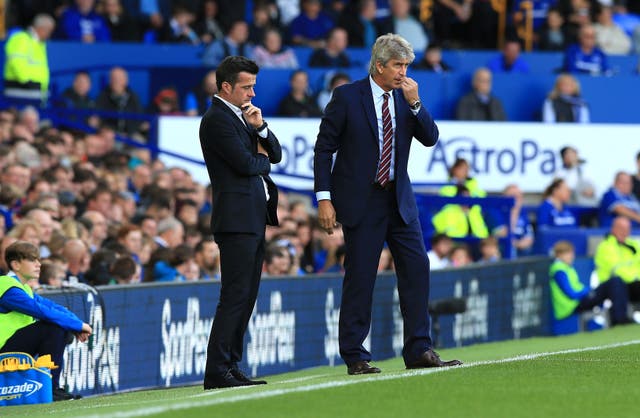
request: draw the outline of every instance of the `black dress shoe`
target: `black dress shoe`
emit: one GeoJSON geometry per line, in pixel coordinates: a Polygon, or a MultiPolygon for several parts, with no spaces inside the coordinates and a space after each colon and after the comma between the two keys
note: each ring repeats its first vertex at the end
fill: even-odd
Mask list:
{"type": "Polygon", "coordinates": [[[437,353],[431,349],[426,351],[415,361],[406,365],[407,369],[425,368],[438,367],[447,367],[460,365],[464,364],[458,360],[442,361],[437,353]]]}
{"type": "Polygon", "coordinates": [[[70,400],[79,399],[82,397],[79,395],[74,395],[68,392],[62,388],[55,388],[52,390],[53,396],[53,400],[54,402],[70,400]]]}
{"type": "Polygon", "coordinates": [[[231,371],[232,375],[238,380],[246,383],[249,385],[260,385],[267,384],[267,382],[263,380],[253,380],[244,374],[241,370],[236,368],[232,368],[231,371]]]}
{"type": "Polygon", "coordinates": [[[230,369],[223,375],[205,377],[204,384],[204,390],[223,388],[236,387],[245,386],[249,386],[249,383],[240,380],[236,378],[232,372],[232,369],[230,369]]]}
{"type": "Polygon", "coordinates": [[[382,372],[379,368],[372,366],[366,361],[358,361],[349,366],[348,367],[348,374],[350,375],[373,374],[382,372]]]}

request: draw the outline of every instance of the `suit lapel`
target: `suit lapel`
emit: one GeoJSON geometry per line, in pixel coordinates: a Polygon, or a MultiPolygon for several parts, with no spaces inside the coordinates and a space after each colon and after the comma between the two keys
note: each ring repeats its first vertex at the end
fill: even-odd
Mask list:
{"type": "Polygon", "coordinates": [[[232,119],[234,124],[239,127],[243,128],[248,134],[252,134],[253,132],[246,124],[246,122],[241,121],[231,108],[229,106],[217,97],[214,97],[214,101],[218,104],[218,106],[221,110],[229,115],[232,119]]]}
{"type": "Polygon", "coordinates": [[[367,77],[361,81],[360,89],[362,94],[361,93],[361,98],[362,102],[369,125],[373,134],[371,138],[378,144],[379,140],[378,125],[377,120],[371,87],[369,83],[369,78],[367,77]]]}

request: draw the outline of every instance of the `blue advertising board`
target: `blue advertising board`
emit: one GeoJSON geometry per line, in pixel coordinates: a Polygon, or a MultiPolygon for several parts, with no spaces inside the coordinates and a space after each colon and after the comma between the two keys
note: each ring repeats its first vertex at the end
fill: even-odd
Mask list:
{"type": "MultiPolygon", "coordinates": [[[[219,294],[219,282],[201,281],[197,282],[100,287],[99,293],[60,291],[47,296],[67,306],[93,325],[94,334],[88,343],[74,342],[67,347],[61,382],[71,391],[88,395],[144,388],[161,387],[200,383],[203,377],[209,333],[219,294]]],[[[269,375],[324,365],[342,365],[338,348],[338,323],[342,278],[338,275],[316,275],[282,278],[263,278],[257,303],[245,337],[245,349],[241,368],[253,376],[269,375]]],[[[548,270],[550,262],[549,258],[531,258],[463,268],[434,271],[431,278],[431,301],[458,296],[466,300],[467,310],[463,313],[440,316],[438,342],[441,347],[452,347],[485,342],[549,334],[548,270]]],[[[371,331],[365,344],[371,351],[375,361],[399,356],[402,348],[402,323],[394,274],[390,273],[378,276],[374,295],[371,331]]]]}

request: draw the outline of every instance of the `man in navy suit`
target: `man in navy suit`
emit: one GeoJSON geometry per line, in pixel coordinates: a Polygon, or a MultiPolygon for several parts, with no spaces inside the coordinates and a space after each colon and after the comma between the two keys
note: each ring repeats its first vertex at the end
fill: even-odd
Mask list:
{"type": "Polygon", "coordinates": [[[238,365],[242,358],[244,335],[256,301],[265,251],[265,225],[278,225],[276,209],[278,197],[277,187],[269,177],[270,165],[280,162],[282,153],[280,144],[263,119],[260,109],[251,103],[259,69],[255,62],[240,56],[232,56],[224,59],[216,71],[218,94],[214,96],[210,107],[202,118],[199,136],[213,191],[211,228],[220,251],[221,267],[221,284],[220,297],[210,335],[204,381],[204,390],[209,389],[267,383],[250,379],[239,370],[238,365]]]}
{"type": "Polygon", "coordinates": [[[345,270],[339,324],[339,339],[340,353],[347,366],[348,374],[380,373],[380,369],[369,364],[372,355],[362,345],[370,329],[372,298],[378,261],[385,240],[392,253],[397,273],[401,310],[404,321],[404,338],[403,357],[407,368],[440,367],[462,364],[456,360],[445,362],[433,351],[428,310],[429,286],[429,263],[424,244],[415,200],[407,170],[410,145],[414,137],[425,146],[435,146],[439,133],[432,117],[420,101],[417,82],[405,75],[414,57],[413,49],[406,40],[395,34],[379,36],[373,47],[368,78],[336,88],[321,123],[315,147],[314,165],[315,189],[318,201],[318,216],[321,227],[331,234],[338,221],[342,224],[346,247],[345,270]]]}

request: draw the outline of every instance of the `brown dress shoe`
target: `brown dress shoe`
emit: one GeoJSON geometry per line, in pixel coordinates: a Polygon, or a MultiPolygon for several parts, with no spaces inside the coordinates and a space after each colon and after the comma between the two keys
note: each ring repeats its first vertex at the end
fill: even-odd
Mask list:
{"type": "Polygon", "coordinates": [[[348,374],[350,375],[373,374],[382,372],[379,368],[372,366],[366,361],[359,361],[348,366],[348,374]]]}
{"type": "Polygon", "coordinates": [[[415,361],[406,365],[407,369],[425,368],[438,367],[445,367],[461,365],[464,364],[458,360],[442,361],[437,353],[431,349],[426,351],[415,361]]]}

